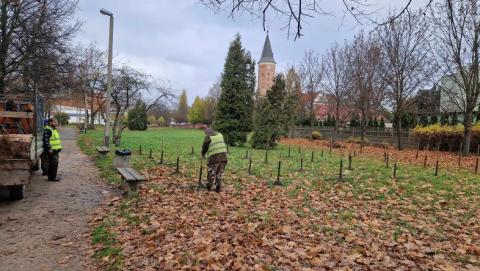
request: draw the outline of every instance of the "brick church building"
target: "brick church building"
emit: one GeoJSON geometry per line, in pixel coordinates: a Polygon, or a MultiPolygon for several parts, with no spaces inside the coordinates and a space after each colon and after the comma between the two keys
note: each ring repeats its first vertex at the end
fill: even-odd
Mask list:
{"type": "Polygon", "coordinates": [[[267,95],[267,91],[273,86],[276,73],[276,63],[274,58],[272,49],[271,44],[268,33],[267,33],[261,57],[258,63],[258,78],[257,97],[264,97],[267,95]]]}

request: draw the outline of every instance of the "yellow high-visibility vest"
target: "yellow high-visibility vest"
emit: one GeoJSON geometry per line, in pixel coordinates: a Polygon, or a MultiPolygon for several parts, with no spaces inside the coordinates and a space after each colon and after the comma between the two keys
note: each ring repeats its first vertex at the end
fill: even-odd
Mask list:
{"type": "Polygon", "coordinates": [[[53,128],[49,126],[45,126],[45,130],[50,130],[52,134],[52,135],[49,142],[52,150],[61,150],[62,148],[60,136],[58,130],[53,128]]]}
{"type": "Polygon", "coordinates": [[[215,134],[217,135],[211,136],[210,135],[211,142],[208,149],[207,156],[208,157],[209,157],[216,154],[222,153],[226,153],[227,151],[226,145],[224,141],[223,135],[220,133],[215,134]]]}

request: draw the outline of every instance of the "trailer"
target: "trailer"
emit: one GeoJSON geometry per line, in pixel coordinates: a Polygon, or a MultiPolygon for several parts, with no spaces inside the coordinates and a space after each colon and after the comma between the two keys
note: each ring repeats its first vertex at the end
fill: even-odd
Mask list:
{"type": "Polygon", "coordinates": [[[43,149],[42,141],[43,129],[43,120],[44,112],[43,97],[37,93],[30,95],[23,95],[7,96],[0,98],[0,188],[4,188],[8,189],[12,200],[21,200],[23,197],[25,186],[31,182],[34,171],[39,170],[40,159],[43,149]]]}

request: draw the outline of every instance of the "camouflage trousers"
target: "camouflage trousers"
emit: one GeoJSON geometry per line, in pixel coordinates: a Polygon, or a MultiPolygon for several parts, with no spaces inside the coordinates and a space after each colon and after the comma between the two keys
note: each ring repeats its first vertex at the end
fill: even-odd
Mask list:
{"type": "Polygon", "coordinates": [[[215,181],[216,186],[220,188],[222,181],[222,177],[226,166],[226,162],[219,162],[221,163],[216,163],[208,165],[207,183],[207,187],[212,187],[212,186],[215,181]]]}

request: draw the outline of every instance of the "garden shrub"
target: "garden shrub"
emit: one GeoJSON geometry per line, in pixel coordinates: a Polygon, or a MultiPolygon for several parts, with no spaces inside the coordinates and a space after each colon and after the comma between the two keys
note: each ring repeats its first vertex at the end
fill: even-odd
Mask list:
{"type": "Polygon", "coordinates": [[[314,140],[318,140],[322,138],[322,134],[318,131],[313,131],[311,135],[311,138],[314,140]]]}

